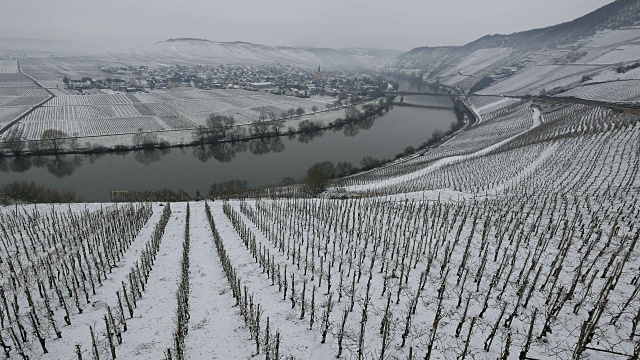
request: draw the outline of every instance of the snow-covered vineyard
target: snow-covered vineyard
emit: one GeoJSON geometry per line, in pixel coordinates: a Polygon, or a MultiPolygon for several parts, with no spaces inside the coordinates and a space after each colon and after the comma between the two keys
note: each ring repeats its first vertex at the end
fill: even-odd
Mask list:
{"type": "Polygon", "coordinates": [[[286,110],[303,108],[305,115],[327,110],[327,104],[334,104],[335,98],[326,96],[314,96],[310,98],[299,98],[291,96],[277,96],[269,93],[239,90],[177,88],[169,90],[155,90],[148,93],[125,94],[108,90],[86,95],[79,95],[66,89],[62,81],[63,77],[104,76],[90,60],[76,59],[69,64],[53,59],[22,59],[19,66],[17,60],[0,60],[0,129],[13,122],[30,110],[40,104],[34,111],[13,126],[26,140],[39,140],[45,130],[53,129],[62,131],[70,137],[90,137],[134,133],[141,129],[148,132],[193,129],[204,124],[211,113],[235,117],[237,124],[257,122],[262,114],[273,114],[280,118],[286,110]]]}
{"type": "Polygon", "coordinates": [[[327,359],[331,358],[388,359],[424,358],[429,359],[637,359],[640,354],[640,227],[640,126],[637,114],[581,105],[548,105],[508,99],[470,98],[481,119],[437,148],[373,171],[339,181],[333,191],[358,195],[349,199],[267,199],[159,204],[106,204],[6,207],[0,213],[2,249],[0,307],[0,344],[11,358],[50,359],[133,359],[268,358],[327,359]]]}
{"type": "Polygon", "coordinates": [[[49,94],[26,76],[20,73],[16,60],[0,60],[0,130],[8,125],[13,121],[36,105],[43,102],[49,98],[49,94]]]}
{"type": "MultiPolygon", "coordinates": [[[[633,104],[640,103],[640,30],[636,25],[619,29],[605,29],[565,47],[556,47],[525,50],[500,46],[481,48],[448,62],[436,53],[423,55],[431,61],[422,63],[420,57],[407,56],[398,58],[392,66],[398,66],[399,71],[435,66],[437,71],[430,72],[431,80],[475,94],[491,96],[533,96],[542,94],[563,98],[571,97],[588,100],[633,104]]],[[[633,8],[637,9],[637,3],[627,1],[633,8]]]]}
{"type": "Polygon", "coordinates": [[[57,96],[24,118],[16,127],[22,130],[27,139],[38,139],[46,129],[58,129],[68,134],[81,137],[102,135],[134,133],[140,129],[144,131],[157,131],[187,129],[192,129],[205,124],[209,115],[213,113],[233,116],[239,124],[249,123],[257,121],[262,113],[268,114],[272,112],[279,117],[283,111],[302,107],[306,113],[313,113],[313,108],[326,111],[326,105],[336,100],[330,97],[315,97],[308,99],[274,95],[267,93],[242,90],[213,90],[178,89],[154,91],[150,94],[125,94],[63,95],[57,96]]]}

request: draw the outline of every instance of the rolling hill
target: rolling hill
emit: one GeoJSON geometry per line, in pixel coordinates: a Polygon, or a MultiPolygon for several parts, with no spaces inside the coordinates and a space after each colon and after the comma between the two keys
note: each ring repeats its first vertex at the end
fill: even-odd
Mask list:
{"type": "Polygon", "coordinates": [[[439,78],[442,83],[465,91],[493,95],[534,95],[550,92],[554,95],[559,95],[568,90],[597,82],[626,81],[638,79],[637,73],[617,70],[619,66],[632,68],[634,63],[640,59],[640,0],[619,0],[572,21],[553,26],[505,35],[488,35],[462,46],[428,47],[419,47],[401,55],[387,65],[391,70],[420,69],[432,82],[439,78]]]}
{"type": "Polygon", "coordinates": [[[400,51],[375,49],[340,49],[274,46],[264,45],[238,41],[234,42],[220,42],[203,39],[185,38],[177,38],[130,50],[126,52],[105,54],[102,59],[126,63],[185,64],[222,64],[249,65],[269,63],[277,63],[314,68],[319,64],[326,68],[345,69],[380,67],[400,54],[400,51]]]}

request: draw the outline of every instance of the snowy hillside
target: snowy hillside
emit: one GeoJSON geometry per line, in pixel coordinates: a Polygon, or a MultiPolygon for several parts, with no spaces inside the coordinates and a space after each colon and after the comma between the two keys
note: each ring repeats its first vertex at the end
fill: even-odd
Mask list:
{"type": "MultiPolygon", "coordinates": [[[[457,359],[564,359],[585,360],[640,359],[640,116],[636,107],[640,99],[640,28],[615,29],[638,17],[638,1],[620,0],[583,20],[515,36],[497,44],[494,37],[481,40],[479,47],[416,49],[394,62],[395,69],[424,69],[426,78],[471,92],[463,98],[471,113],[463,128],[382,166],[328,182],[326,191],[313,196],[303,184],[249,191],[233,198],[170,203],[134,202],[128,203],[0,206],[0,344],[7,358],[38,359],[457,359]],[[539,34],[549,35],[530,46],[518,48],[516,40],[539,34]],[[557,46],[563,38],[572,46],[557,46]]],[[[186,94],[182,91],[129,95],[60,96],[26,119],[35,122],[40,117],[74,120],[137,114],[169,122],[177,110],[197,115],[225,109],[225,102],[237,102],[249,117],[257,107],[290,107],[268,96],[242,91],[196,91],[186,94]],[[95,105],[91,114],[84,105],[95,105]]],[[[198,40],[173,40],[127,54],[138,61],[175,62],[183,58],[252,62],[274,59],[293,62],[320,61],[320,52],[240,43],[220,43],[198,40]]],[[[13,98],[42,96],[43,90],[19,71],[18,62],[0,61],[0,105],[6,108],[26,106],[13,98]]],[[[362,60],[369,55],[357,51],[348,55],[362,60]]]]}
{"type": "Polygon", "coordinates": [[[22,57],[27,56],[58,56],[79,55],[88,51],[78,44],[67,41],[59,41],[35,39],[23,38],[0,37],[0,55],[17,55],[22,57]]]}
{"type": "MultiPolygon", "coordinates": [[[[640,61],[640,6],[640,2],[633,0],[618,0],[585,16],[570,22],[542,29],[537,29],[509,35],[490,35],[460,47],[417,48],[400,56],[388,65],[389,70],[422,69],[429,81],[437,81],[470,92],[487,95],[506,95],[515,96],[544,94],[562,96],[581,96],[585,92],[569,90],[589,84],[588,98],[592,100],[598,100],[598,93],[593,91],[595,82],[638,80],[635,63],[640,61]]],[[[622,84],[613,85],[609,84],[601,96],[608,101],[618,93],[622,101],[632,102],[638,100],[633,96],[620,92],[611,93],[610,86],[624,88],[622,84]]]]}
{"type": "Polygon", "coordinates": [[[358,68],[381,67],[401,53],[399,51],[371,49],[337,49],[272,46],[241,42],[219,42],[201,39],[183,39],[166,40],[152,45],[134,49],[123,53],[106,54],[100,59],[106,61],[127,63],[172,64],[215,64],[252,65],[258,64],[273,63],[287,64],[300,67],[315,68],[320,65],[326,68],[342,69],[347,68],[353,69],[358,68]]]}
{"type": "Polygon", "coordinates": [[[320,60],[314,55],[306,51],[285,47],[278,47],[254,44],[243,42],[219,42],[197,39],[172,39],[147,46],[134,49],[124,53],[108,54],[105,60],[109,60],[109,55],[114,60],[119,60],[126,63],[132,63],[181,64],[223,64],[246,65],[269,63],[283,63],[306,67],[316,67],[320,60]]]}
{"type": "MultiPolygon", "coordinates": [[[[634,110],[493,96],[469,96],[467,100],[479,119],[439,145],[399,159],[380,168],[334,181],[322,196],[277,197],[281,194],[302,195],[298,186],[270,189],[268,197],[164,204],[147,203],[0,206],[0,261],[2,301],[0,339],[8,356],[35,359],[192,359],[213,358],[236,359],[513,359],[611,359],[614,353],[627,360],[640,358],[640,246],[640,118],[634,110]]],[[[547,64],[539,67],[557,79],[572,78],[582,67],[547,64]]],[[[470,72],[491,61],[486,51],[477,51],[461,65],[470,72]]],[[[526,90],[546,81],[545,77],[533,72],[511,86],[526,90]]],[[[61,107],[69,105],[63,97],[54,101],[61,107]]],[[[1,63],[8,72],[14,70],[11,63],[1,63]]],[[[449,80],[464,73],[450,72],[449,80]]],[[[140,111],[132,106],[118,108],[140,111]]]]}
{"type": "Polygon", "coordinates": [[[336,183],[333,193],[359,195],[352,199],[304,198],[257,199],[161,204],[75,204],[68,206],[0,206],[2,251],[0,268],[5,276],[1,285],[7,305],[0,308],[5,324],[0,334],[9,354],[37,359],[110,358],[179,359],[223,358],[228,359],[409,359],[611,359],[612,352],[633,360],[640,356],[640,291],[639,166],[640,122],[636,114],[583,105],[538,105],[514,99],[473,97],[470,101],[482,120],[431,151],[336,183]]]}

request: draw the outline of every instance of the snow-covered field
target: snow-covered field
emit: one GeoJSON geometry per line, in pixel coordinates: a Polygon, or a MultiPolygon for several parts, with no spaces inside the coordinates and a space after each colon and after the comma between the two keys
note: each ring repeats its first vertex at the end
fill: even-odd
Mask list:
{"type": "MultiPolygon", "coordinates": [[[[639,79],[637,68],[619,72],[618,66],[627,67],[640,61],[640,29],[636,28],[615,30],[605,30],[577,43],[572,48],[542,49],[526,51],[516,51],[512,49],[494,48],[479,49],[447,65],[442,72],[435,72],[429,75],[434,82],[437,78],[443,83],[468,91],[487,75],[495,80],[488,86],[480,90],[474,90],[477,94],[499,96],[517,96],[561,93],[591,84],[603,82],[616,82],[604,87],[591,87],[585,95],[587,99],[622,102],[633,101],[634,97],[625,96],[634,89],[625,92],[623,88],[637,85],[623,81],[639,79]]],[[[577,90],[576,96],[582,97],[582,90],[577,90]]]]}
{"type": "MultiPolygon", "coordinates": [[[[167,130],[158,127],[148,128],[155,123],[142,119],[137,123],[139,127],[132,126],[132,132],[119,135],[114,135],[117,128],[112,127],[119,119],[114,119],[110,122],[95,123],[90,121],[63,122],[68,126],[75,126],[73,127],[61,128],[72,131],[80,125],[87,127],[89,131],[95,131],[103,133],[108,135],[102,136],[97,136],[81,139],[80,145],[88,147],[95,146],[110,147],[114,147],[118,145],[132,145],[132,133],[134,133],[141,127],[150,131],[157,131],[158,141],[165,142],[175,145],[183,144],[187,144],[193,140],[194,130],[190,129],[167,130]]],[[[288,117],[284,122],[284,131],[292,127],[297,130],[300,122],[308,120],[325,125],[336,120],[337,118],[344,117],[344,107],[307,114],[300,116],[296,116],[292,119],[288,117]]],[[[121,126],[131,126],[131,122],[135,119],[127,119],[128,123],[121,126]]],[[[245,128],[248,133],[250,124],[240,125],[245,128]]]]}
{"type": "Polygon", "coordinates": [[[571,96],[583,99],[610,102],[640,102],[640,79],[638,80],[625,80],[594,84],[588,84],[574,88],[568,91],[562,93],[558,96],[571,96]]]}
{"type": "Polygon", "coordinates": [[[388,168],[353,177],[346,189],[360,199],[258,199],[162,204],[74,204],[70,206],[24,206],[0,208],[2,292],[0,337],[13,358],[21,353],[35,359],[113,358],[177,358],[295,358],[299,359],[366,358],[494,359],[499,358],[568,359],[612,359],[611,351],[629,358],[640,353],[640,272],[640,227],[640,125],[636,114],[582,105],[544,105],[485,98],[470,101],[483,111],[483,120],[432,151],[388,168]]]}
{"type": "Polygon", "coordinates": [[[456,66],[441,74],[443,78],[442,82],[447,85],[455,85],[462,81],[466,80],[469,76],[473,76],[489,67],[495,63],[507,58],[511,54],[512,50],[503,48],[494,48],[490,49],[481,49],[474,52],[468,56],[456,66]]]}
{"type": "Polygon", "coordinates": [[[0,73],[18,73],[19,71],[17,66],[17,62],[14,60],[0,60],[0,73]]]}
{"type": "Polygon", "coordinates": [[[38,139],[47,128],[60,130],[71,136],[92,136],[135,133],[140,128],[146,131],[193,129],[201,125],[206,125],[206,121],[211,113],[233,116],[238,124],[245,124],[258,121],[260,114],[273,112],[279,118],[282,112],[294,108],[302,107],[306,114],[312,114],[314,106],[322,111],[327,109],[326,105],[336,101],[331,97],[315,96],[306,99],[287,96],[273,95],[269,93],[240,90],[205,90],[180,88],[171,90],[157,90],[147,94],[124,94],[120,93],[83,95],[60,95],[55,97],[21,121],[16,127],[23,130],[27,139],[38,139]]]}
{"type": "Polygon", "coordinates": [[[613,46],[618,44],[625,43],[631,41],[640,39],[640,28],[627,28],[629,29],[608,30],[599,32],[590,39],[585,45],[591,47],[600,47],[613,46]]]}
{"type": "MultiPolygon", "coordinates": [[[[65,88],[63,78],[67,76],[74,79],[79,79],[87,76],[98,79],[106,76],[96,64],[96,59],[91,57],[53,57],[41,58],[33,57],[31,58],[24,58],[20,60],[20,64],[23,71],[35,79],[46,88],[50,89],[65,88]]],[[[118,75],[125,79],[133,76],[131,75],[118,75]]]]}
{"type": "Polygon", "coordinates": [[[14,60],[0,60],[0,130],[36,105],[47,99],[49,95],[46,91],[40,88],[30,79],[22,74],[18,72],[17,62],[14,60]]]}
{"type": "MultiPolygon", "coordinates": [[[[373,170],[333,182],[327,192],[318,198],[273,198],[162,204],[157,203],[0,206],[0,346],[10,358],[49,359],[331,359],[337,357],[351,359],[638,359],[640,355],[640,118],[637,112],[574,104],[550,104],[506,97],[564,88],[558,95],[613,102],[636,102],[640,97],[637,69],[620,75],[609,63],[617,58],[632,63],[637,52],[638,29],[600,33],[585,43],[585,53],[569,62],[570,49],[541,51],[522,56],[526,65],[514,75],[481,91],[489,96],[467,98],[480,120],[439,145],[373,170]]],[[[130,95],[111,93],[77,96],[56,90],[56,97],[19,124],[34,139],[50,127],[81,136],[133,132],[139,129],[159,131],[198,126],[213,112],[235,116],[239,123],[252,122],[260,111],[280,111],[301,105],[305,110],[333,101],[327,98],[298,99],[246,91],[177,89],[130,95]]],[[[30,99],[48,95],[3,60],[0,73],[0,125],[31,106],[30,99]]],[[[506,59],[510,49],[477,51],[449,70],[443,80],[458,85],[506,59]]],[[[34,60],[23,64],[46,87],[55,87],[58,80],[34,60]]],[[[294,127],[300,119],[332,121],[341,110],[306,115],[286,123],[294,127]]],[[[131,134],[91,139],[100,145],[130,144],[131,134]]],[[[174,143],[190,140],[190,131],[160,132],[160,137],[174,143]]]]}
{"type": "Polygon", "coordinates": [[[593,66],[583,65],[568,66],[564,65],[541,65],[527,68],[506,79],[479,92],[479,94],[488,95],[537,95],[543,90],[551,90],[555,88],[569,86],[580,82],[583,76],[592,73],[599,69],[593,66]]]}

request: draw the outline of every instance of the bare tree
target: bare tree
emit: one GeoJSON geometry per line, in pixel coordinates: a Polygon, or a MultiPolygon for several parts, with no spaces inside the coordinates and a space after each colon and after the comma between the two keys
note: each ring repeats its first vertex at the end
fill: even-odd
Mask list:
{"type": "Polygon", "coordinates": [[[207,126],[210,131],[210,140],[217,140],[222,139],[226,137],[228,132],[235,126],[235,120],[233,116],[228,116],[216,114],[211,114],[207,120],[207,126]]]}
{"type": "Polygon", "coordinates": [[[139,148],[150,149],[154,148],[158,143],[158,136],[156,132],[145,133],[142,128],[139,128],[137,133],[133,134],[132,141],[135,146],[139,148]]]}
{"type": "Polygon", "coordinates": [[[68,135],[61,130],[51,129],[47,129],[42,133],[41,138],[42,144],[48,149],[52,150],[56,154],[58,154],[61,148],[67,143],[67,139],[68,135]]]}
{"type": "Polygon", "coordinates": [[[31,152],[35,154],[38,154],[42,152],[42,145],[40,141],[36,140],[30,140],[28,143],[28,147],[31,152]]]}
{"type": "Polygon", "coordinates": [[[271,130],[273,134],[279,135],[284,127],[284,120],[275,120],[271,122],[271,130]]]}
{"type": "Polygon", "coordinates": [[[208,130],[203,126],[198,126],[192,135],[193,143],[200,145],[202,145],[207,141],[208,135],[208,130]]]}
{"type": "Polygon", "coordinates": [[[132,143],[137,147],[141,147],[143,142],[144,137],[143,130],[142,128],[138,128],[137,133],[134,134],[132,138],[132,143]]]}
{"type": "Polygon", "coordinates": [[[5,144],[5,148],[9,151],[16,156],[20,156],[25,149],[27,144],[24,140],[24,132],[22,128],[13,127],[9,132],[6,139],[5,144]]]}

